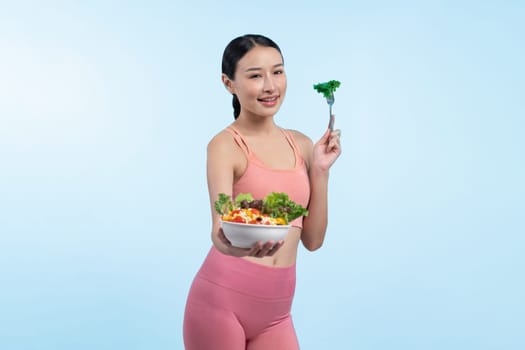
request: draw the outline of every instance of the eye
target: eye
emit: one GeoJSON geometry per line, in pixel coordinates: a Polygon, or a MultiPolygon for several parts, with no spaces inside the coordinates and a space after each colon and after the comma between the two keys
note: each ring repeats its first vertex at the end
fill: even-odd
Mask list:
{"type": "Polygon", "coordinates": [[[280,75],[284,73],[284,71],[282,70],[278,70],[273,73],[276,75],[280,75]]]}
{"type": "Polygon", "coordinates": [[[258,78],[262,76],[259,74],[252,74],[254,75],[250,75],[249,78],[252,79],[258,78]]]}

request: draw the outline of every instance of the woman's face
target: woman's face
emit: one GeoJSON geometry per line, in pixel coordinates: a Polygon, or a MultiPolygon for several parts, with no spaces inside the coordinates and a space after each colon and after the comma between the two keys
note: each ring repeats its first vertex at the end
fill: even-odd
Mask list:
{"type": "Polygon", "coordinates": [[[286,91],[287,83],[282,57],[278,50],[272,47],[256,46],[238,61],[234,81],[223,75],[223,81],[229,91],[237,96],[241,105],[241,115],[253,115],[267,117],[273,116],[279,109],[284,99],[286,91]]]}

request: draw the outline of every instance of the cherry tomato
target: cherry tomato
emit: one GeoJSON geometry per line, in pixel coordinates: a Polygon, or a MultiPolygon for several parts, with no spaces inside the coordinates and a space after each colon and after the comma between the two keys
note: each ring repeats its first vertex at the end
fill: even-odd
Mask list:
{"type": "Polygon", "coordinates": [[[231,221],[234,222],[241,223],[245,223],[244,217],[243,219],[241,216],[236,216],[234,217],[233,217],[231,221]]]}

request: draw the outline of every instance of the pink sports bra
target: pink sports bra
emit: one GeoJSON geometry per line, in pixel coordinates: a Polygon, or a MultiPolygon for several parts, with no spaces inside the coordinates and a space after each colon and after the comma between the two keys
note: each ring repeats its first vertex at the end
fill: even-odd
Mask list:
{"type": "MultiPolygon", "coordinates": [[[[233,197],[240,193],[251,193],[254,198],[261,199],[272,192],[284,192],[288,194],[290,199],[306,208],[309,202],[310,190],[308,174],[305,162],[298,149],[291,133],[287,130],[281,129],[294,152],[295,160],[295,167],[287,169],[277,169],[268,167],[251,151],[243,137],[232,125],[224,129],[231,134],[247,158],[248,164],[244,174],[233,184],[233,197]]],[[[302,228],[302,216],[291,222],[291,225],[302,228]]]]}

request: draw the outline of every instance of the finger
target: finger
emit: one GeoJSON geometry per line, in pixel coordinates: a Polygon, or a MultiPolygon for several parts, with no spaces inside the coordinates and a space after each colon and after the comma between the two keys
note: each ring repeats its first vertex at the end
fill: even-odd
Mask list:
{"type": "Polygon", "coordinates": [[[260,252],[261,257],[262,256],[265,256],[269,254],[274,246],[275,244],[275,242],[271,240],[267,242],[266,242],[260,252]]]}
{"type": "Polygon", "coordinates": [[[262,242],[258,242],[257,247],[257,249],[253,251],[253,255],[252,256],[256,257],[260,257],[271,256],[281,247],[284,242],[285,241],[280,241],[276,243],[271,240],[263,244],[262,242]]]}
{"type": "Polygon", "coordinates": [[[268,243],[263,244],[262,242],[258,242],[257,249],[254,253],[254,255],[252,256],[259,257],[264,257],[268,252],[271,248],[272,247],[268,245],[268,243]]]}
{"type": "Polygon", "coordinates": [[[263,248],[263,245],[261,241],[259,241],[251,248],[248,254],[248,255],[257,257],[260,256],[260,253],[263,248]]]}
{"type": "Polygon", "coordinates": [[[338,152],[340,149],[340,145],[339,141],[334,139],[335,140],[331,140],[327,146],[326,151],[327,149],[327,153],[338,152]]]}
{"type": "Polygon", "coordinates": [[[330,148],[339,147],[340,145],[340,140],[341,130],[337,129],[332,132],[330,138],[327,148],[332,149],[330,148]]]}
{"type": "Polygon", "coordinates": [[[323,135],[321,137],[318,142],[320,144],[327,144],[330,137],[331,132],[330,129],[327,129],[323,135]]]}
{"type": "Polygon", "coordinates": [[[284,241],[282,240],[274,244],[272,248],[267,254],[267,256],[272,256],[281,248],[284,243],[284,241]]]}

